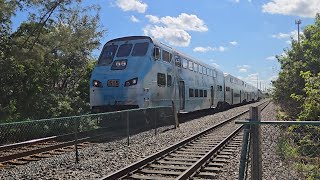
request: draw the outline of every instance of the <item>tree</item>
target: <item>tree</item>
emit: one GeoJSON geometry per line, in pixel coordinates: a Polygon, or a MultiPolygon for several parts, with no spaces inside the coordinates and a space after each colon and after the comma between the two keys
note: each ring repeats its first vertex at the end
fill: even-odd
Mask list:
{"type": "Polygon", "coordinates": [[[10,40],[9,47],[5,48],[5,60],[1,61],[0,72],[1,81],[0,98],[0,119],[6,119],[7,121],[21,119],[33,119],[81,114],[88,111],[89,78],[94,62],[91,52],[99,46],[99,38],[104,34],[104,30],[100,30],[99,24],[98,7],[81,7],[79,0],[50,0],[52,1],[25,0],[20,2],[22,6],[36,7],[40,9],[37,14],[30,14],[27,22],[22,23],[16,32],[9,34],[10,40]]]}

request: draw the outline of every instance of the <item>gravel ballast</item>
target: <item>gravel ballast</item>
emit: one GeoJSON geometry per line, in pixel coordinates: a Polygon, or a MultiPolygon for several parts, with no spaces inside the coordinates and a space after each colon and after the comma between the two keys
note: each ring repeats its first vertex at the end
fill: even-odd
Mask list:
{"type": "MultiPolygon", "coordinates": [[[[167,127],[159,128],[156,137],[154,134],[154,130],[152,130],[134,135],[130,137],[130,146],[127,146],[127,139],[112,141],[114,142],[96,143],[79,150],[80,157],[78,165],[75,162],[74,152],[56,156],[38,161],[31,162],[25,165],[18,166],[14,166],[11,168],[0,169],[0,179],[98,179],[122,168],[171,145],[201,131],[209,127],[248,109],[252,106],[260,104],[261,102],[251,104],[235,108],[222,112],[200,118],[180,124],[179,129],[173,129],[173,127],[167,127]]],[[[238,179],[239,161],[240,153],[236,153],[232,158],[232,161],[226,165],[228,170],[221,173],[220,179],[238,179]]],[[[262,113],[262,120],[269,119],[276,120],[276,106],[271,102],[262,113]]],[[[249,117],[246,115],[239,118],[242,120],[249,117]]],[[[276,162],[271,160],[270,159],[269,166],[276,162]]],[[[239,147],[239,152],[241,151],[241,147],[239,147]]],[[[268,156],[272,157],[272,154],[268,156]]]]}

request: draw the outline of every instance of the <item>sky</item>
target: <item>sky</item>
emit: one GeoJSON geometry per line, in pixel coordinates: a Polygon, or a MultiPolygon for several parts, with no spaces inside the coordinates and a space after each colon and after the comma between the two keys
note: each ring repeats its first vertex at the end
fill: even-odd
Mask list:
{"type": "Polygon", "coordinates": [[[280,66],[274,55],[281,55],[286,48],[290,48],[291,44],[291,38],[297,39],[297,27],[295,20],[301,19],[300,31],[309,24],[313,24],[316,12],[320,12],[320,5],[319,0],[83,0],[83,5],[88,5],[97,4],[101,6],[100,17],[101,24],[103,28],[107,29],[107,32],[101,40],[101,47],[109,40],[125,36],[138,35],[147,35],[153,37],[170,46],[203,62],[214,66],[226,73],[231,74],[256,86],[258,81],[259,88],[265,89],[271,86],[271,80],[276,79],[277,75],[280,70],[280,66]]]}

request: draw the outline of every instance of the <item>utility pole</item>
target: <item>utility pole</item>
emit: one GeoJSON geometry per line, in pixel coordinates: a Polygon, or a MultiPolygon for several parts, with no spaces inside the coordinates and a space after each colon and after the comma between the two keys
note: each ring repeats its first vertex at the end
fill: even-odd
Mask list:
{"type": "Polygon", "coordinates": [[[299,20],[295,20],[295,24],[297,24],[298,28],[298,43],[300,46],[300,40],[299,36],[300,32],[300,27],[299,29],[301,22],[300,18],[299,20]]]}

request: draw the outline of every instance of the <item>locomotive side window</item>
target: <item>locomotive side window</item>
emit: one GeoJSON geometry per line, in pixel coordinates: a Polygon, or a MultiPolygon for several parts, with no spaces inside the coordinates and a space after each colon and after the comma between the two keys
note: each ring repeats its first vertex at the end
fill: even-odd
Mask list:
{"type": "Polygon", "coordinates": [[[204,97],[207,97],[207,90],[204,90],[204,97]]]}
{"type": "Polygon", "coordinates": [[[203,90],[200,90],[200,97],[203,97],[203,90]]]}
{"type": "Polygon", "coordinates": [[[186,59],[182,59],[183,64],[183,68],[187,68],[188,66],[188,61],[186,59]]]}
{"type": "Polygon", "coordinates": [[[158,86],[165,86],[166,84],[166,75],[162,73],[158,73],[157,76],[157,82],[158,86]]]}
{"type": "Polygon", "coordinates": [[[193,68],[193,62],[191,61],[189,61],[189,68],[192,72],[193,68]]]}
{"type": "Polygon", "coordinates": [[[162,50],[162,57],[163,61],[171,62],[171,55],[172,57],[171,53],[167,52],[169,51],[162,50]]]}
{"type": "Polygon", "coordinates": [[[133,45],[131,44],[122,44],[119,48],[119,49],[116,56],[119,57],[125,57],[129,56],[133,45]]]}
{"type": "Polygon", "coordinates": [[[171,75],[167,75],[167,86],[171,86],[172,84],[172,76],[171,75]]]}
{"type": "Polygon", "coordinates": [[[199,97],[199,90],[197,89],[195,89],[195,97],[199,97]]]}
{"type": "Polygon", "coordinates": [[[137,43],[135,44],[132,52],[132,56],[144,56],[146,53],[147,52],[149,43],[145,42],[143,43],[137,43]]]}
{"type": "Polygon", "coordinates": [[[114,56],[118,47],[117,45],[107,45],[109,46],[105,46],[99,58],[98,65],[108,65],[112,63],[113,61],[114,56]]]}
{"type": "Polygon", "coordinates": [[[155,60],[159,60],[160,58],[160,48],[159,47],[155,47],[154,50],[153,55],[155,59],[155,60]]]}
{"type": "Polygon", "coordinates": [[[189,92],[189,97],[194,97],[194,89],[191,89],[190,87],[189,92]]]}

